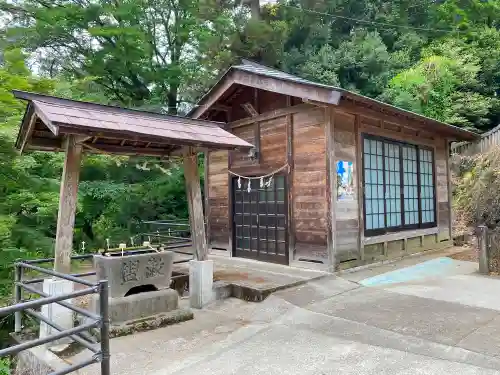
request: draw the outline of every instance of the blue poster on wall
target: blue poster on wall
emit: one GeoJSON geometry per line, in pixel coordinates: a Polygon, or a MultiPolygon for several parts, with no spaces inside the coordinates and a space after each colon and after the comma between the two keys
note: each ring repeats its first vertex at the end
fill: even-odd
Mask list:
{"type": "Polygon", "coordinates": [[[353,162],[339,160],[337,163],[337,200],[354,200],[354,187],[353,166],[353,162]]]}

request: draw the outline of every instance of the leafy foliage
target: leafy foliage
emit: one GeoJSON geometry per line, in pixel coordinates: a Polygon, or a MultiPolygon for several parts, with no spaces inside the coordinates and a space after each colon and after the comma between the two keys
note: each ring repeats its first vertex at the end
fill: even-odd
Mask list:
{"type": "Polygon", "coordinates": [[[456,175],[454,179],[454,208],[457,215],[457,227],[464,231],[471,227],[475,227],[479,225],[485,225],[491,228],[497,228],[500,222],[500,195],[498,189],[500,182],[500,148],[496,147],[485,153],[471,157],[454,155],[453,168],[456,175]]]}
{"type": "Polygon", "coordinates": [[[8,358],[1,358],[0,361],[0,375],[9,375],[11,374],[10,367],[10,362],[8,358]]]}
{"type": "Polygon", "coordinates": [[[199,87],[196,83],[213,76],[214,71],[211,67],[228,58],[227,48],[233,27],[230,17],[230,8],[225,3],[212,0],[155,0],[85,1],[62,0],[47,2],[43,0],[25,0],[17,2],[5,1],[2,7],[18,19],[16,26],[9,29],[8,36],[21,46],[37,53],[42,67],[52,76],[64,72],[72,78],[82,79],[93,76],[110,99],[129,106],[165,109],[169,112],[177,113],[179,91],[190,91],[192,86],[199,87]],[[203,64],[206,69],[198,69],[203,64]]]}

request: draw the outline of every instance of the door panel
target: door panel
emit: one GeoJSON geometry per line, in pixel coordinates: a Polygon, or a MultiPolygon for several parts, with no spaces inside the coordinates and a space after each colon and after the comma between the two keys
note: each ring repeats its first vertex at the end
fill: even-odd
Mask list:
{"type": "Polygon", "coordinates": [[[288,264],[287,206],[286,181],[286,176],[274,176],[270,186],[260,187],[260,179],[251,180],[250,191],[248,193],[248,180],[241,180],[241,186],[238,188],[238,178],[233,178],[232,184],[233,200],[233,255],[275,263],[288,264]]]}

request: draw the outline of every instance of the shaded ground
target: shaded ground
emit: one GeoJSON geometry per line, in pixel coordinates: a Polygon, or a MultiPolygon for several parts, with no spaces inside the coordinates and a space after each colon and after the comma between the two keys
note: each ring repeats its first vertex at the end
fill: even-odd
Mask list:
{"type": "Polygon", "coordinates": [[[457,260],[469,261],[474,262],[478,262],[478,248],[475,246],[463,246],[465,250],[454,254],[449,255],[450,258],[457,260]]]}

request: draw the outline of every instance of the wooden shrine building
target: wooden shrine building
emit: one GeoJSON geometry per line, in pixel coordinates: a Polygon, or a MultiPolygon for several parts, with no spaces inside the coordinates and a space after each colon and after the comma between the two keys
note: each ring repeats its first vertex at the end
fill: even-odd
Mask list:
{"type": "Polygon", "coordinates": [[[208,240],[212,249],[225,250],[228,255],[284,264],[332,270],[350,267],[421,251],[451,245],[451,197],[449,163],[449,146],[451,141],[470,141],[478,138],[477,134],[342,89],[313,82],[244,60],[240,65],[232,66],[189,114],[193,118],[225,122],[227,131],[255,145],[253,152],[219,150],[206,152],[205,200],[208,240]]]}

